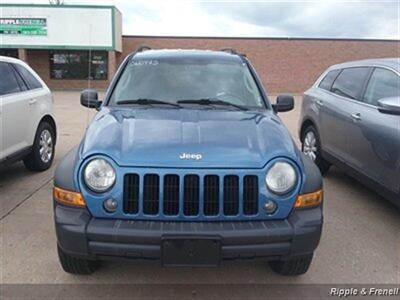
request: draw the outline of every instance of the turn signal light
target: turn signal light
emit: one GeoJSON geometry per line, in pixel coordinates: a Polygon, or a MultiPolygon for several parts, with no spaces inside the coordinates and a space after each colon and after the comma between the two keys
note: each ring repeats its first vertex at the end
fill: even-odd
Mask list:
{"type": "Polygon", "coordinates": [[[320,190],[312,193],[304,194],[298,196],[294,205],[294,208],[308,208],[320,205],[322,203],[323,197],[323,192],[324,191],[320,190]]]}
{"type": "Polygon", "coordinates": [[[85,201],[83,197],[80,193],[68,191],[55,187],[53,189],[53,195],[55,200],[61,204],[78,207],[85,207],[86,205],[85,201]]]}

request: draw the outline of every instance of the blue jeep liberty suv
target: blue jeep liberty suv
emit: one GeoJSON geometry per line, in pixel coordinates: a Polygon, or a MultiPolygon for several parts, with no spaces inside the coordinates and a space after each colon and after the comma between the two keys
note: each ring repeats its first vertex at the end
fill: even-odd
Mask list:
{"type": "Polygon", "coordinates": [[[109,87],[103,101],[98,100],[97,91],[87,89],[81,93],[81,105],[98,110],[81,143],[64,157],[56,170],[54,182],[54,213],[59,259],[64,271],[76,274],[90,274],[96,270],[100,261],[110,259],[159,259],[163,266],[217,266],[225,259],[265,258],[275,272],[285,275],[299,275],[307,271],[320,238],[323,223],[321,174],[315,164],[298,149],[277,113],[294,109],[294,98],[287,95],[279,96],[275,104],[270,103],[259,78],[246,56],[230,48],[217,51],[183,50],[155,50],[142,46],[123,61],[109,87]]]}

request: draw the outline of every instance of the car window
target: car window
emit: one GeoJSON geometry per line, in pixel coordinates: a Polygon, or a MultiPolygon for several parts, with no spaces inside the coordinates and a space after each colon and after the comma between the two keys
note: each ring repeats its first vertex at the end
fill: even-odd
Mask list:
{"type": "Polygon", "coordinates": [[[319,89],[320,88],[330,91],[331,88],[334,80],[335,80],[337,76],[340,71],[339,69],[337,70],[333,70],[328,72],[324,78],[322,80],[319,85],[319,89]]]}
{"type": "Polygon", "coordinates": [[[17,80],[13,69],[10,64],[4,62],[0,62],[0,95],[5,95],[20,92],[21,90],[17,80]]]}
{"type": "Polygon", "coordinates": [[[15,69],[14,67],[13,69],[13,73],[14,73],[21,90],[21,91],[25,91],[29,90],[28,86],[27,85],[21,76],[15,69]]]}
{"type": "Polygon", "coordinates": [[[245,63],[228,61],[221,60],[221,61],[190,58],[179,58],[159,57],[161,58],[150,60],[146,60],[135,58],[126,66],[115,88],[109,103],[109,105],[115,105],[124,100],[145,99],[155,99],[175,103],[181,100],[194,100],[210,98],[216,98],[236,105],[240,105],[248,107],[265,107],[263,100],[257,85],[248,67],[245,63]]]}
{"type": "Polygon", "coordinates": [[[353,68],[349,68],[343,69],[334,82],[331,91],[334,93],[347,98],[359,100],[360,95],[362,91],[365,81],[370,69],[369,67],[355,67],[353,68]]]}
{"type": "Polygon", "coordinates": [[[366,103],[377,106],[379,100],[383,98],[389,97],[400,96],[400,77],[395,73],[389,70],[381,68],[376,68],[373,72],[369,81],[363,100],[366,103]]]}
{"type": "Polygon", "coordinates": [[[13,65],[18,72],[22,77],[30,90],[40,88],[42,88],[42,86],[40,82],[32,75],[30,71],[23,66],[18,64],[13,64],[13,65]]]}

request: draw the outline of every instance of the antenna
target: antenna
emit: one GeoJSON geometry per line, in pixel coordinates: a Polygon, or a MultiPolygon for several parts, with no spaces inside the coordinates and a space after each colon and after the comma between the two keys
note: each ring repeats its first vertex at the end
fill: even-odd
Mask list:
{"type": "Polygon", "coordinates": [[[50,5],[62,5],[64,4],[64,0],[49,0],[50,5]]]}
{"type": "Polygon", "coordinates": [[[232,48],[227,47],[229,48],[224,48],[220,49],[220,51],[225,52],[236,55],[243,56],[245,57],[247,55],[238,52],[236,49],[232,48]]]}
{"type": "Polygon", "coordinates": [[[152,48],[146,45],[140,45],[136,51],[137,52],[142,52],[147,50],[151,50],[152,48]]]}

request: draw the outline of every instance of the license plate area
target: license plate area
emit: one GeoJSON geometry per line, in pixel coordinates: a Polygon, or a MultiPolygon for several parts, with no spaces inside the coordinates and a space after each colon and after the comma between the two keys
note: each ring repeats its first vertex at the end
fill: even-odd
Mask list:
{"type": "Polygon", "coordinates": [[[208,267],[220,265],[221,257],[221,243],[220,238],[216,237],[173,237],[170,236],[162,238],[162,248],[161,246],[162,257],[161,261],[163,266],[177,267],[188,266],[199,266],[208,267]]]}

